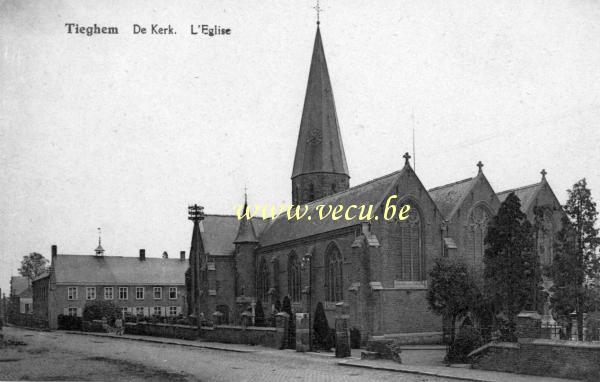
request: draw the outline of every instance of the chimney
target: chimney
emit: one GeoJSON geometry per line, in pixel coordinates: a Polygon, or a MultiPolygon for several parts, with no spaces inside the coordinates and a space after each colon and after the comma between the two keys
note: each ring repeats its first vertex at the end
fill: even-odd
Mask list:
{"type": "Polygon", "coordinates": [[[145,254],[145,249],[140,249],[139,252],[139,259],[140,261],[144,261],[146,257],[145,254]]]}
{"type": "Polygon", "coordinates": [[[168,259],[168,254],[165,250],[162,255],[163,260],[164,259],[168,259]]]}
{"type": "Polygon", "coordinates": [[[51,248],[51,260],[55,260],[55,259],[57,256],[57,245],[52,245],[51,248]]]}
{"type": "Polygon", "coordinates": [[[180,260],[183,261],[185,260],[185,251],[180,251],[180,260]]]}

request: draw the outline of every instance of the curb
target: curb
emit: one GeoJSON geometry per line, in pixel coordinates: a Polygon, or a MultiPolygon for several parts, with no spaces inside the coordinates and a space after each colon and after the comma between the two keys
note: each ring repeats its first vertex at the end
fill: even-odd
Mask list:
{"type": "Polygon", "coordinates": [[[64,331],[68,334],[84,335],[97,337],[102,338],[118,339],[134,341],[139,341],[153,343],[173,345],[188,347],[224,351],[228,352],[245,353],[254,353],[258,351],[253,350],[231,349],[208,345],[204,345],[200,343],[183,343],[170,341],[147,339],[149,338],[137,338],[118,336],[112,336],[87,332],[64,331]]]}
{"type": "Polygon", "coordinates": [[[451,379],[464,381],[479,382],[491,382],[487,379],[480,379],[464,377],[453,376],[435,372],[429,372],[417,370],[400,369],[383,366],[362,365],[350,363],[346,363],[349,361],[340,361],[337,365],[343,366],[360,368],[364,368],[374,370],[380,370],[411,374],[431,376],[451,379]]]}

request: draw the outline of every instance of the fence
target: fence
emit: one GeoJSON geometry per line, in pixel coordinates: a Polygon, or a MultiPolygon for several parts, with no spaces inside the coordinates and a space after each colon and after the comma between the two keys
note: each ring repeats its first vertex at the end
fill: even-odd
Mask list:
{"type": "Polygon", "coordinates": [[[26,313],[11,312],[11,313],[8,317],[8,322],[13,325],[18,326],[31,328],[46,329],[48,328],[48,320],[39,317],[32,314],[26,313]]]}

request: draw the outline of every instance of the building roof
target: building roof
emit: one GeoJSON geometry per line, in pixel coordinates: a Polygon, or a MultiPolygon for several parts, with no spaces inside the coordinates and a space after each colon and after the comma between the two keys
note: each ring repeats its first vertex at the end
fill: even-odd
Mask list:
{"type": "Polygon", "coordinates": [[[511,192],[514,192],[516,196],[520,199],[521,204],[521,208],[524,212],[528,211],[531,204],[534,200],[544,181],[530,185],[518,188],[504,191],[497,193],[497,195],[501,203],[504,201],[511,192]]]}
{"type": "Polygon", "coordinates": [[[54,260],[53,265],[56,283],[65,284],[95,284],[118,285],[180,285],[185,283],[184,276],[188,263],[179,259],[147,258],[143,261],[136,257],[81,255],[68,255],[60,254],[54,260]]]}
{"type": "MultiPolygon", "coordinates": [[[[350,205],[368,206],[373,205],[374,214],[385,197],[397,183],[410,166],[406,166],[401,170],[387,175],[312,202],[306,205],[308,208],[306,216],[312,216],[311,220],[304,218],[299,220],[293,219],[288,219],[286,213],[278,215],[267,227],[259,238],[262,247],[278,244],[360,224],[362,222],[357,218],[350,220],[342,219],[334,220],[329,217],[319,221],[316,205],[343,205],[345,210],[350,205]]],[[[326,206],[324,212],[328,211],[326,206]]]]}
{"type": "MultiPolygon", "coordinates": [[[[204,249],[209,255],[216,256],[227,256],[232,255],[235,249],[235,243],[240,224],[236,215],[205,215],[205,219],[202,222],[202,235],[204,249]]],[[[249,220],[251,221],[253,230],[258,237],[269,221],[258,218],[253,218],[249,220]]]]}
{"type": "Polygon", "coordinates": [[[314,173],[328,173],[349,174],[342,142],[331,84],[319,28],[317,27],[308,81],[295,156],[292,178],[301,174],[314,173]]]}
{"type": "MultiPolygon", "coordinates": [[[[236,237],[234,241],[235,244],[244,243],[258,243],[258,239],[251,220],[243,216],[239,221],[238,226],[238,231],[236,237]]],[[[244,205],[243,212],[244,214],[249,213],[248,209],[247,200],[246,200],[244,205]]]]}
{"type": "Polygon", "coordinates": [[[12,276],[10,280],[10,294],[14,296],[19,296],[24,292],[30,287],[30,282],[28,278],[27,277],[19,276],[12,276]]]}
{"type": "Polygon", "coordinates": [[[445,220],[450,220],[460,205],[475,183],[476,177],[473,177],[442,186],[430,189],[429,193],[431,197],[444,217],[445,220]]]}

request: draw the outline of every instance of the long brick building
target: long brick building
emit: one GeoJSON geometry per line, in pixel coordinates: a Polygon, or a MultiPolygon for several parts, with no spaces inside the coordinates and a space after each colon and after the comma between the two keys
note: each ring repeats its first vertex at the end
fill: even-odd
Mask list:
{"type": "Polygon", "coordinates": [[[50,329],[56,329],[58,325],[58,315],[81,316],[86,303],[95,300],[104,300],[111,301],[124,313],[147,316],[153,315],[166,316],[175,316],[185,312],[185,282],[184,275],[188,265],[183,252],[178,259],[160,258],[147,258],[143,249],[137,257],[106,256],[100,244],[95,255],[74,255],[58,254],[57,246],[51,246],[51,265],[48,272],[33,281],[33,311],[39,318],[47,319],[50,329]]]}
{"type": "Polygon", "coordinates": [[[320,31],[317,27],[291,179],[293,204],[307,207],[313,219],[289,220],[284,214],[267,221],[255,218],[238,220],[236,216],[204,215],[195,218],[191,245],[189,279],[191,313],[204,315],[208,319],[217,316],[230,322],[239,322],[242,312],[252,310],[259,299],[267,312],[286,296],[290,297],[295,312],[313,312],[317,302],[322,302],[330,319],[335,304],[342,301],[349,304],[350,326],[360,329],[363,335],[431,334],[442,333],[442,319],[428,310],[426,298],[428,272],[438,256],[458,257],[467,263],[478,277],[482,275],[484,243],[488,221],[497,211],[502,200],[512,191],[521,198],[523,209],[532,220],[534,206],[543,207],[546,229],[539,236],[538,250],[544,261],[551,261],[551,238],[559,228],[563,212],[543,173],[541,182],[515,190],[497,193],[485,176],[480,162],[475,177],[427,190],[410,164],[410,156],[406,153],[403,167],[394,172],[352,187],[347,163],[320,31]],[[359,219],[315,220],[317,205],[373,205],[376,218],[367,221],[359,219]],[[394,194],[397,208],[409,204],[411,208],[408,220],[384,220],[385,203],[394,194]]]}

